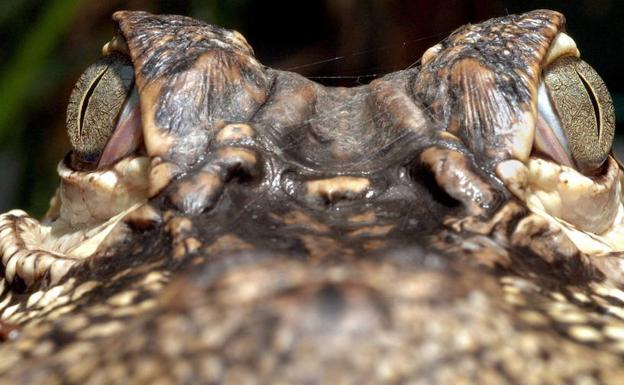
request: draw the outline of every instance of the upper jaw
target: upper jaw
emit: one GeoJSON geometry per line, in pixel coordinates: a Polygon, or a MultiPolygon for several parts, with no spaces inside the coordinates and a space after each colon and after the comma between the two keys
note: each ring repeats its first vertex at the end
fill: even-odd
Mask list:
{"type": "Polygon", "coordinates": [[[44,279],[47,284],[52,285],[59,281],[72,267],[96,253],[108,244],[112,234],[119,230],[125,217],[147,201],[149,158],[140,156],[130,156],[109,167],[95,171],[74,171],[63,161],[59,162],[58,171],[61,181],[61,185],[44,220],[38,221],[18,209],[0,215],[0,259],[4,267],[4,276],[10,284],[18,277],[28,286],[44,279]]]}
{"type": "Polygon", "coordinates": [[[111,166],[100,170],[83,172],[71,169],[64,160],[58,164],[58,173],[61,179],[60,192],[60,207],[58,219],[66,222],[75,229],[104,222],[135,205],[147,201],[149,158],[142,156],[128,156],[111,166]]]}

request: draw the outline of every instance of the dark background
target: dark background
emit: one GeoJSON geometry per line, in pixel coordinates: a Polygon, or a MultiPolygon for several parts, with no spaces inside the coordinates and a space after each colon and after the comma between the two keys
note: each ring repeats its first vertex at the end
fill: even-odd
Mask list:
{"type": "Polygon", "coordinates": [[[55,170],[57,163],[69,148],[64,127],[66,101],[75,81],[87,66],[99,58],[101,46],[112,37],[110,14],[118,9],[140,9],[158,13],[184,14],[239,31],[245,35],[262,63],[281,69],[296,71],[325,84],[347,86],[367,83],[376,77],[414,65],[426,49],[463,24],[474,23],[493,17],[540,8],[560,10],[568,17],[567,31],[576,41],[582,55],[603,77],[614,97],[619,125],[624,122],[624,78],[621,74],[624,39],[620,30],[624,25],[624,2],[613,0],[553,1],[476,0],[472,1],[378,0],[285,0],[281,1],[251,0],[131,1],[13,0],[0,2],[0,134],[0,211],[15,207],[25,208],[38,216],[44,212],[58,182],[55,170]]]}

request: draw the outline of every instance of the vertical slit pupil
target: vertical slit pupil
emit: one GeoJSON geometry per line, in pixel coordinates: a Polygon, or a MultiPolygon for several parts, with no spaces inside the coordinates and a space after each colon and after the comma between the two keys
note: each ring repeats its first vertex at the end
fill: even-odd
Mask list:
{"type": "Polygon", "coordinates": [[[101,79],[105,75],[106,69],[100,73],[94,80],[91,84],[84,97],[81,107],[79,118],[79,133],[82,134],[82,130],[84,126],[84,118],[85,118],[89,103],[89,101],[94,93],[101,79]]]}
{"type": "Polygon", "coordinates": [[[595,95],[591,86],[580,73],[579,74],[577,70],[577,75],[578,75],[589,97],[592,104],[595,117],[597,132],[600,137],[601,132],[601,128],[600,109],[598,101],[595,95]]]}

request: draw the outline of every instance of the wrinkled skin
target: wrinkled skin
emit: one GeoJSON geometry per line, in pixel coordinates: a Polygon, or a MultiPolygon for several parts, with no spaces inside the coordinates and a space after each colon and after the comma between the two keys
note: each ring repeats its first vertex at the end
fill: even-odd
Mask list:
{"type": "MultiPolygon", "coordinates": [[[[624,375],[624,293],[621,289],[621,255],[615,248],[596,251],[573,238],[577,232],[526,203],[530,192],[521,167],[531,162],[538,89],[543,68],[550,62],[551,45],[565,25],[562,14],[538,11],[461,28],[425,54],[420,67],[394,73],[357,88],[327,88],[299,76],[261,66],[241,35],[179,16],[155,16],[139,12],[120,12],[113,15],[120,34],[103,50],[129,56],[133,66],[141,116],[138,126],[142,144],[119,162],[91,170],[78,169],[70,156],[61,162],[62,187],[42,223],[17,210],[0,216],[0,250],[2,254],[0,384],[169,384],[188,383],[259,384],[295,383],[318,384],[507,384],[619,383],[624,375]],[[117,174],[119,184],[107,191],[96,173],[108,170],[117,174]],[[140,158],[141,166],[127,172],[124,161],[140,158]],[[504,172],[502,165],[513,165],[519,173],[504,172]],[[54,241],[69,233],[75,240],[54,241]],[[97,239],[100,224],[108,230],[97,239]]],[[[597,180],[613,173],[616,187],[609,192],[620,204],[619,166],[610,158],[597,180]]]]}

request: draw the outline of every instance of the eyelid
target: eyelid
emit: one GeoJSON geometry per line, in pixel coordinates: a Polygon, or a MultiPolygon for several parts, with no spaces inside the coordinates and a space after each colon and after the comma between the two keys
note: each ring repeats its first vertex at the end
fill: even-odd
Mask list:
{"type": "Polygon", "coordinates": [[[553,62],[561,57],[566,56],[573,56],[579,58],[580,54],[575,42],[570,36],[563,32],[560,32],[555,38],[551,44],[549,50],[544,58],[544,62],[543,66],[546,67],[553,63],[553,62]]]}

